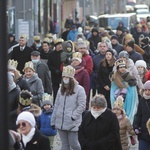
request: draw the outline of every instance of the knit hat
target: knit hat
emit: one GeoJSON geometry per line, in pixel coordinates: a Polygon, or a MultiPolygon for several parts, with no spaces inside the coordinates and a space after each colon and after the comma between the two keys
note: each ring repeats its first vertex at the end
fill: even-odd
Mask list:
{"type": "Polygon", "coordinates": [[[52,106],[52,98],[50,94],[46,93],[44,93],[42,97],[42,102],[41,107],[42,107],[47,104],[52,106]]]}
{"type": "Polygon", "coordinates": [[[10,58],[8,61],[8,69],[16,70],[18,63],[18,62],[13,59],[11,60],[10,58]]]}
{"type": "Polygon", "coordinates": [[[125,51],[124,50],[119,53],[119,58],[124,58],[129,59],[129,54],[125,51]]]}
{"type": "MultiPolygon", "coordinates": [[[[109,52],[113,55],[111,56],[114,56],[114,54],[113,50],[107,50],[106,53],[109,52]]],[[[105,55],[106,55],[106,54],[105,53],[105,55]]]]}
{"type": "Polygon", "coordinates": [[[144,89],[150,89],[150,80],[146,81],[144,85],[144,89]]]}
{"type": "Polygon", "coordinates": [[[87,48],[87,46],[85,42],[83,41],[79,41],[81,42],[77,42],[76,47],[77,50],[81,48],[87,48]]]}
{"type": "Polygon", "coordinates": [[[122,60],[118,60],[114,63],[116,64],[116,68],[119,69],[121,67],[126,67],[126,63],[122,60]]]}
{"type": "Polygon", "coordinates": [[[118,36],[116,35],[112,35],[111,40],[114,39],[118,40],[118,36]]]}
{"type": "Polygon", "coordinates": [[[135,45],[134,41],[129,41],[126,46],[128,46],[132,48],[133,50],[134,48],[134,43],[135,45]]]}
{"type": "Polygon", "coordinates": [[[135,65],[137,68],[141,66],[145,68],[146,70],[147,66],[147,65],[145,61],[143,60],[137,60],[135,63],[135,65]]]}
{"type": "Polygon", "coordinates": [[[119,95],[114,103],[114,105],[113,109],[116,108],[117,108],[123,111],[124,113],[123,105],[124,107],[124,99],[120,94],[120,97],[119,95]]]}
{"type": "Polygon", "coordinates": [[[24,67],[23,71],[25,71],[25,69],[29,68],[33,70],[33,72],[34,70],[35,72],[33,63],[34,62],[30,61],[25,63],[25,67],[24,67]]]}
{"type": "Polygon", "coordinates": [[[82,60],[82,54],[79,52],[75,52],[74,54],[73,52],[72,60],[78,60],[81,64],[82,60]]]}
{"type": "Polygon", "coordinates": [[[75,70],[71,65],[70,65],[63,67],[62,77],[65,76],[65,77],[74,78],[75,70]]]}
{"type": "Polygon", "coordinates": [[[83,35],[82,31],[83,33],[83,31],[82,27],[79,27],[78,30],[78,34],[82,34],[83,35]]]}
{"type": "Polygon", "coordinates": [[[27,107],[31,105],[32,98],[32,94],[27,90],[22,90],[20,93],[19,100],[19,104],[23,107],[27,107]]]}
{"type": "Polygon", "coordinates": [[[27,121],[29,123],[31,123],[29,124],[33,127],[35,127],[36,124],[35,119],[32,113],[31,113],[27,111],[23,111],[23,112],[19,114],[17,118],[16,124],[17,126],[20,120],[27,121]]]}
{"type": "Polygon", "coordinates": [[[116,30],[119,30],[123,32],[123,28],[119,26],[119,27],[116,28],[116,30]]]}

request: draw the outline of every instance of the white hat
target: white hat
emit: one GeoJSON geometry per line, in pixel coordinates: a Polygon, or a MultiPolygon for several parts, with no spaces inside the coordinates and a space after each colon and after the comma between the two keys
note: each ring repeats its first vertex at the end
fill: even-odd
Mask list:
{"type": "Polygon", "coordinates": [[[36,124],[35,119],[32,113],[28,112],[29,111],[25,111],[21,113],[20,113],[17,118],[16,124],[18,125],[18,123],[20,120],[27,121],[29,123],[31,123],[29,124],[33,127],[35,127],[36,124]]]}
{"type": "Polygon", "coordinates": [[[63,67],[62,78],[63,76],[67,77],[74,78],[75,73],[75,69],[70,65],[66,66],[63,67]]]}
{"type": "Polygon", "coordinates": [[[135,62],[135,66],[138,68],[140,66],[144,67],[146,70],[147,67],[146,62],[143,60],[138,60],[135,62]]]}

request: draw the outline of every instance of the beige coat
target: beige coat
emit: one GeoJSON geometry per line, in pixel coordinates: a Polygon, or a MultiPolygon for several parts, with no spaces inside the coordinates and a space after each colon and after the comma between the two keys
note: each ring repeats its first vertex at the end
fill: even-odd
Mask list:
{"type": "Polygon", "coordinates": [[[129,119],[125,116],[123,118],[119,120],[120,130],[120,136],[121,140],[122,150],[128,150],[128,138],[127,133],[129,133],[131,135],[135,135],[135,133],[129,119]]]}

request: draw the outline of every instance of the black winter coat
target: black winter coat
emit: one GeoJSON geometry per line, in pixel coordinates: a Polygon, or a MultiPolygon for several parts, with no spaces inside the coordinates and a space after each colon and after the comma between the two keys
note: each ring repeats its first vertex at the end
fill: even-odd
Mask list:
{"type": "Polygon", "coordinates": [[[122,150],[121,146],[119,130],[119,124],[117,118],[115,114],[110,111],[112,110],[106,109],[107,110],[103,113],[96,119],[91,115],[91,112],[88,112],[84,117],[80,127],[79,128],[79,132],[78,137],[79,135],[79,141],[81,145],[82,150],[122,150]]]}
{"type": "Polygon", "coordinates": [[[142,55],[134,50],[130,52],[128,52],[129,56],[129,58],[133,60],[134,64],[137,60],[143,60],[143,59],[142,55]]]}
{"type": "Polygon", "coordinates": [[[22,144],[24,149],[22,150],[51,150],[50,147],[50,142],[48,138],[40,133],[38,130],[36,130],[34,135],[32,139],[27,144],[25,148],[22,141],[21,142],[22,144]]]}
{"type": "Polygon", "coordinates": [[[115,49],[118,55],[121,51],[123,51],[124,50],[123,45],[118,43],[116,44],[112,44],[113,49],[115,49]]]}
{"type": "Polygon", "coordinates": [[[33,51],[30,47],[26,46],[25,47],[23,51],[20,51],[20,46],[18,46],[14,48],[12,52],[11,59],[17,60],[18,64],[17,69],[18,70],[23,74],[23,69],[26,62],[31,61],[31,52],[33,51]]]}
{"type": "Polygon", "coordinates": [[[135,116],[133,125],[134,129],[138,129],[141,133],[138,136],[139,140],[145,140],[150,142],[150,136],[146,127],[146,124],[148,120],[150,117],[150,99],[148,99],[146,100],[143,96],[139,101],[137,112],[135,116]]]}
{"type": "Polygon", "coordinates": [[[51,72],[52,83],[55,84],[57,84],[61,82],[62,72],[60,68],[61,66],[61,56],[62,50],[60,51],[55,51],[57,50],[54,51],[50,54],[48,59],[48,63],[47,63],[49,68],[51,72]]]}

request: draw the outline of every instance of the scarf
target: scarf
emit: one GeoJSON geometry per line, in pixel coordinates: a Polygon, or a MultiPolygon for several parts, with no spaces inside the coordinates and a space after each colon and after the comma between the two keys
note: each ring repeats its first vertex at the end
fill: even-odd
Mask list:
{"type": "Polygon", "coordinates": [[[91,108],[91,113],[94,118],[97,119],[104,111],[105,113],[106,108],[103,109],[99,111],[95,111],[92,109],[91,108]]]}
{"type": "Polygon", "coordinates": [[[145,93],[144,91],[143,96],[145,99],[150,99],[150,96],[147,96],[145,93]]]}
{"type": "Polygon", "coordinates": [[[33,137],[35,133],[35,128],[31,128],[30,132],[26,135],[22,134],[22,140],[25,147],[26,147],[26,145],[33,137]]]}

